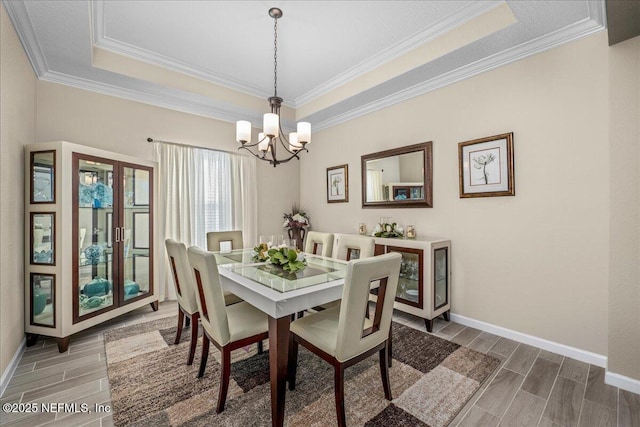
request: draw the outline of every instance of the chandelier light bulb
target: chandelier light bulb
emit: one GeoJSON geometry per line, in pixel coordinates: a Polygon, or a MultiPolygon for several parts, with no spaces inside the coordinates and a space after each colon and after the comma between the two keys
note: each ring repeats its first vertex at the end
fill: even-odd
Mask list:
{"type": "Polygon", "coordinates": [[[251,123],[248,121],[238,121],[236,128],[236,140],[242,144],[251,142],[251,123]]]}
{"type": "Polygon", "coordinates": [[[299,122],[297,125],[297,130],[298,140],[300,144],[306,144],[311,142],[311,124],[308,122],[299,122]]]}
{"type": "Polygon", "coordinates": [[[298,137],[297,133],[293,132],[292,132],[290,133],[289,134],[289,150],[293,152],[295,152],[301,149],[302,147],[298,142],[298,137]]]}
{"type": "Polygon", "coordinates": [[[279,137],[279,118],[277,114],[271,113],[265,113],[263,121],[263,132],[267,135],[271,137],[279,137]]]}
{"type": "Polygon", "coordinates": [[[263,133],[261,131],[258,136],[259,145],[258,146],[259,150],[263,152],[267,152],[269,149],[270,138],[263,133]]]}

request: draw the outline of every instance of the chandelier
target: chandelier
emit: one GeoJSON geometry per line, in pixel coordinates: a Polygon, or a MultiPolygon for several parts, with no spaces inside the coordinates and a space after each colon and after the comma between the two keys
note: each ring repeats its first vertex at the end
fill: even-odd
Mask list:
{"type": "Polygon", "coordinates": [[[274,20],[274,96],[267,98],[272,112],[264,114],[263,121],[263,132],[259,133],[257,142],[251,144],[251,123],[247,121],[238,121],[236,127],[236,139],[241,145],[240,149],[244,149],[260,160],[267,161],[275,167],[279,164],[287,162],[294,158],[299,158],[298,154],[302,151],[308,151],[305,146],[310,142],[311,134],[311,126],[309,122],[297,122],[297,132],[290,132],[287,140],[280,123],[280,110],[283,99],[277,95],[277,20],[283,16],[282,10],[274,7],[269,10],[269,14],[274,20]],[[285,152],[283,158],[278,159],[277,154],[278,145],[281,145],[285,152]],[[253,149],[257,146],[257,150],[253,149]]]}

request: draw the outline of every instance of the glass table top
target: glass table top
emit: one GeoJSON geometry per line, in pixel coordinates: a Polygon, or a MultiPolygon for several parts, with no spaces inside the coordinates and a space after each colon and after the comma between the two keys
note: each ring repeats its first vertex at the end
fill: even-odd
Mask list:
{"type": "Polygon", "coordinates": [[[314,255],[306,254],[307,265],[303,270],[292,273],[272,264],[253,261],[253,252],[250,248],[223,253],[215,252],[216,260],[220,267],[239,275],[244,278],[279,292],[283,293],[316,285],[327,283],[336,280],[346,277],[347,263],[314,255]]]}

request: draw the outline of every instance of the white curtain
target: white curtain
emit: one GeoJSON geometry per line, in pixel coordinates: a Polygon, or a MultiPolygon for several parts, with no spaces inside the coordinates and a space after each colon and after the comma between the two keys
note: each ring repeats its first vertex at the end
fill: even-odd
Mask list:
{"type": "Polygon", "coordinates": [[[155,256],[159,269],[159,278],[160,300],[175,299],[173,280],[164,248],[164,239],[171,238],[188,246],[198,246],[206,249],[206,232],[213,231],[242,230],[245,246],[257,242],[257,193],[256,164],[255,159],[235,154],[169,143],[154,142],[154,158],[159,164],[159,199],[156,205],[156,213],[158,220],[158,232],[162,256],[155,256]]]}
{"type": "Polygon", "coordinates": [[[376,170],[367,170],[367,186],[366,191],[367,201],[382,201],[385,199],[383,198],[382,177],[381,172],[376,170]]]}

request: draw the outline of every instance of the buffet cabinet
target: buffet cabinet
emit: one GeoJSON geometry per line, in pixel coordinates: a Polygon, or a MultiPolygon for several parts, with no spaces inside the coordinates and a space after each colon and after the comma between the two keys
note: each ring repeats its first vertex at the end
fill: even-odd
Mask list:
{"type": "MultiPolygon", "coordinates": [[[[448,321],[451,305],[451,244],[450,240],[440,238],[420,237],[414,239],[400,238],[382,238],[374,237],[376,243],[375,248],[375,255],[379,255],[392,252],[399,252],[402,256],[399,281],[394,305],[394,309],[418,316],[424,319],[427,331],[432,332],[433,319],[441,315],[448,321]]],[[[370,296],[371,301],[377,301],[377,289],[373,286],[370,296]]],[[[334,249],[337,247],[341,234],[336,234],[334,240],[334,249]]]]}
{"type": "Polygon", "coordinates": [[[57,338],[59,352],[65,352],[73,334],[147,304],[157,311],[158,305],[158,293],[154,285],[158,270],[154,261],[155,246],[154,205],[156,188],[155,175],[156,163],[137,159],[123,155],[62,141],[27,145],[25,149],[25,326],[27,345],[34,345],[39,335],[57,338]]]}

